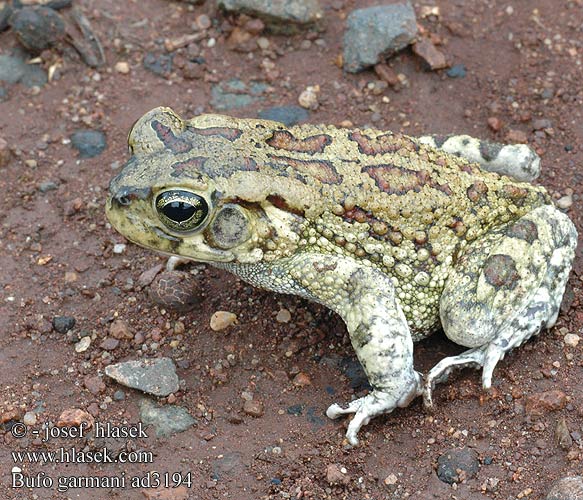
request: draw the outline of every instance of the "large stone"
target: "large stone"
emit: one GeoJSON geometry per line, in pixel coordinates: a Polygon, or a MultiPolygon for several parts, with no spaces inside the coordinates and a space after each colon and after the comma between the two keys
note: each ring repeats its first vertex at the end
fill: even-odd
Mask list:
{"type": "Polygon", "coordinates": [[[451,449],[441,455],[438,459],[437,475],[441,481],[450,484],[461,481],[466,478],[472,478],[477,474],[479,467],[478,456],[474,449],[463,448],[461,449],[451,449]]]}
{"type": "Polygon", "coordinates": [[[103,152],[107,145],[105,134],[98,130],[78,130],[71,135],[71,143],[74,148],[78,150],[80,158],[91,158],[99,155],[103,152]]]}
{"type": "Polygon", "coordinates": [[[583,500],[583,478],[580,476],[563,477],[557,481],[552,485],[551,489],[547,495],[545,500],[583,500]]]}
{"type": "Polygon", "coordinates": [[[65,24],[62,17],[54,10],[48,7],[38,6],[27,7],[25,6],[14,13],[10,20],[12,30],[22,45],[30,51],[35,53],[39,53],[56,45],[65,37],[65,24]]]}
{"type": "Polygon", "coordinates": [[[211,104],[215,110],[222,111],[248,106],[257,102],[258,100],[263,99],[262,94],[267,90],[268,86],[261,82],[252,82],[248,85],[241,80],[236,78],[228,81],[217,83],[211,90],[211,104]]]}
{"type": "Polygon", "coordinates": [[[389,56],[404,48],[413,42],[417,34],[417,25],[414,11],[410,3],[401,3],[397,4],[378,6],[354,10],[347,18],[347,27],[344,37],[344,47],[343,62],[345,71],[355,73],[363,70],[380,62],[384,57],[389,56]]]}
{"type": "Polygon", "coordinates": [[[175,370],[174,362],[169,358],[153,358],[155,359],[134,360],[107,366],[105,370],[106,375],[125,386],[137,389],[145,393],[163,397],[175,392],[179,389],[179,380],[175,370]]]}
{"type": "Polygon", "coordinates": [[[21,83],[28,87],[38,86],[40,87],[46,84],[48,80],[46,73],[40,65],[36,64],[27,64],[28,55],[22,50],[17,49],[10,54],[6,54],[0,55],[0,80],[10,84],[21,83]]]}
{"type": "Polygon", "coordinates": [[[309,26],[321,20],[323,16],[323,12],[319,4],[318,0],[218,0],[218,6],[229,12],[242,13],[261,18],[269,29],[280,32],[292,32],[295,28],[309,26]]]}
{"type": "Polygon", "coordinates": [[[170,405],[162,406],[158,406],[152,401],[148,399],[143,399],[140,403],[140,419],[146,426],[152,425],[155,431],[157,437],[167,437],[177,433],[186,431],[193,425],[197,423],[195,419],[191,416],[185,408],[170,405]]]}

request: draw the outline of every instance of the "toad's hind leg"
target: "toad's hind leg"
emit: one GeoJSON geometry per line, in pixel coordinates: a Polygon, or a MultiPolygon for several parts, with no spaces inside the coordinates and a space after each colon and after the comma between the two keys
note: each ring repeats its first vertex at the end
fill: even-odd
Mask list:
{"type": "Polygon", "coordinates": [[[471,348],[458,356],[445,358],[429,371],[424,388],[424,401],[426,406],[432,406],[431,392],[436,384],[446,379],[452,369],[468,366],[482,367],[483,388],[490,389],[493,369],[508,351],[524,342],[544,328],[551,328],[555,323],[573,259],[578,233],[569,218],[551,205],[539,207],[516,221],[490,233],[464,250],[447,279],[440,303],[441,320],[446,335],[456,343],[471,348]]]}

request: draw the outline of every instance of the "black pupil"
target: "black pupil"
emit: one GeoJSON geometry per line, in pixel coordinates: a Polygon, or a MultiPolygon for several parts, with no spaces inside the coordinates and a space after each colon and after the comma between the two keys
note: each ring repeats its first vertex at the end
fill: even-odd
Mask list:
{"type": "Polygon", "coordinates": [[[166,217],[178,223],[183,222],[191,218],[194,214],[196,210],[192,204],[182,201],[174,201],[165,205],[162,209],[162,211],[166,217]]]}

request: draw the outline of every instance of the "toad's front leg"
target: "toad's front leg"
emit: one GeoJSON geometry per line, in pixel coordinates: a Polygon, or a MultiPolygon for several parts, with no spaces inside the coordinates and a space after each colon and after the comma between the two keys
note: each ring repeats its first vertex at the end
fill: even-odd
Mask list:
{"type": "Polygon", "coordinates": [[[326,305],[338,313],[346,322],[352,344],[373,389],[368,395],[351,402],[344,408],[337,404],[330,405],[326,414],[332,419],[351,412],[355,414],[348,427],[347,438],[352,445],[358,444],[357,434],[361,427],[369,422],[371,418],[409,404],[412,399],[421,394],[421,376],[413,369],[413,343],[405,317],[396,299],[393,285],[389,277],[378,270],[346,257],[315,254],[301,254],[290,259],[286,265],[286,272],[300,289],[300,294],[326,305]]]}

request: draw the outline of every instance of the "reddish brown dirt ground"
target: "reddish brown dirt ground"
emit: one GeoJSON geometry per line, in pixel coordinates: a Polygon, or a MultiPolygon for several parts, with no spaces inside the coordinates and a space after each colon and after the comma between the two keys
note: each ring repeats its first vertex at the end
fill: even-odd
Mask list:
{"type": "MultiPolygon", "coordinates": [[[[167,438],[151,437],[133,442],[134,448],[154,452],[153,464],[55,465],[24,467],[29,475],[42,471],[51,476],[144,475],[149,471],[193,473],[187,497],[174,490],[166,498],[299,498],[366,499],[396,498],[475,499],[544,498],[554,479],[582,473],[583,394],[581,347],[568,347],[563,340],[566,333],[582,334],[583,314],[579,303],[583,276],[580,250],[558,325],[511,354],[496,368],[494,390],[488,395],[481,391],[478,373],[465,369],[436,391],[436,411],[429,415],[418,401],[365,427],[360,447],[348,450],[343,443],[346,421],[330,421],[322,414],[331,402],[349,400],[354,392],[344,371],[334,361],[353,357],[343,322],[327,310],[294,297],[276,295],[251,288],[230,275],[206,266],[198,267],[197,284],[206,299],[188,314],[161,310],[137,283],[141,273],[164,261],[161,257],[130,244],[122,255],[112,253],[113,244],[125,242],[106,222],[103,209],[109,180],[116,171],[110,164],[127,159],[126,136],[133,122],[152,107],[166,104],[184,116],[212,110],[210,99],[213,84],[236,77],[267,82],[260,62],[271,56],[279,75],[262,101],[230,112],[235,115],[255,117],[261,108],[294,104],[307,85],[320,85],[320,107],[309,114],[311,123],[369,125],[376,110],[375,127],[412,134],[457,132],[505,142],[510,131],[521,131],[542,156],[543,168],[540,181],[556,199],[572,192],[574,203],[568,212],[582,233],[583,139],[583,5],[582,1],[528,0],[474,2],[439,0],[440,20],[419,19],[426,30],[439,38],[449,61],[466,65],[467,77],[453,79],[440,72],[426,72],[418,57],[406,50],[389,61],[397,72],[406,75],[408,84],[398,92],[390,88],[375,96],[366,86],[377,78],[372,70],[356,75],[344,74],[334,63],[340,52],[346,14],[374,2],[324,1],[326,30],[319,35],[307,33],[291,36],[263,35],[280,51],[240,53],[227,47],[225,31],[231,21],[208,5],[196,6],[159,0],[79,2],[102,41],[108,63],[97,70],[88,68],[70,51],[51,53],[61,63],[55,79],[38,92],[18,85],[9,87],[9,98],[0,104],[0,134],[15,152],[12,161],[1,170],[0,229],[0,416],[15,408],[20,415],[41,405],[37,424],[56,420],[65,408],[82,408],[104,422],[137,422],[139,394],[103,377],[107,388],[95,395],[84,387],[85,378],[103,375],[106,363],[162,355],[175,359],[183,385],[175,398],[198,422],[187,431],[167,438]],[[163,40],[191,33],[191,24],[204,12],[215,22],[199,44],[206,63],[203,79],[186,80],[178,67],[165,78],[145,70],[141,62],[147,51],[163,52],[163,40]],[[452,486],[440,481],[435,472],[437,459],[444,451],[465,446],[477,450],[480,466],[477,475],[452,486]],[[108,147],[99,157],[79,160],[67,138],[85,125],[105,131],[108,147]],[[88,351],[78,354],[66,336],[50,329],[53,316],[75,316],[77,329],[91,332],[93,339],[88,351]],[[538,416],[525,410],[528,397],[549,390],[563,391],[568,399],[564,408],[538,416]],[[141,346],[125,339],[104,357],[101,345],[115,317],[146,337],[141,346]],[[215,310],[231,311],[238,315],[238,325],[213,333],[208,321],[215,310]],[[255,419],[241,411],[245,390],[265,405],[263,415],[255,419]],[[574,439],[568,450],[558,446],[554,429],[563,418],[574,439]],[[330,485],[325,476],[330,463],[346,469],[345,485],[330,485]],[[278,323],[275,316],[282,307],[291,311],[291,323],[278,323]],[[300,388],[291,382],[300,371],[312,382],[300,388]],[[322,38],[326,45],[301,48],[302,40],[322,38]],[[42,193],[38,186],[47,180],[59,184],[56,190],[42,193]],[[117,61],[129,62],[129,75],[114,71],[117,61]],[[215,367],[230,354],[234,362],[220,372],[215,367]],[[494,133],[487,119],[498,118],[502,127],[494,133]],[[546,130],[534,130],[539,119],[550,120],[546,130]],[[111,400],[119,388],[127,394],[123,401],[111,400]],[[187,326],[184,335],[176,334],[177,320],[187,326]],[[302,404],[297,416],[287,409],[302,404]]],[[[53,489],[11,490],[12,450],[54,449],[31,438],[13,439],[6,425],[0,428],[0,498],[144,499],[143,488],[57,492],[53,489]]],[[[439,334],[416,346],[416,366],[424,372],[444,356],[460,350],[439,334]]],[[[0,52],[7,53],[17,42],[9,30],[0,35],[0,52]]],[[[86,443],[67,439],[63,444],[83,449],[86,443]]]]}

